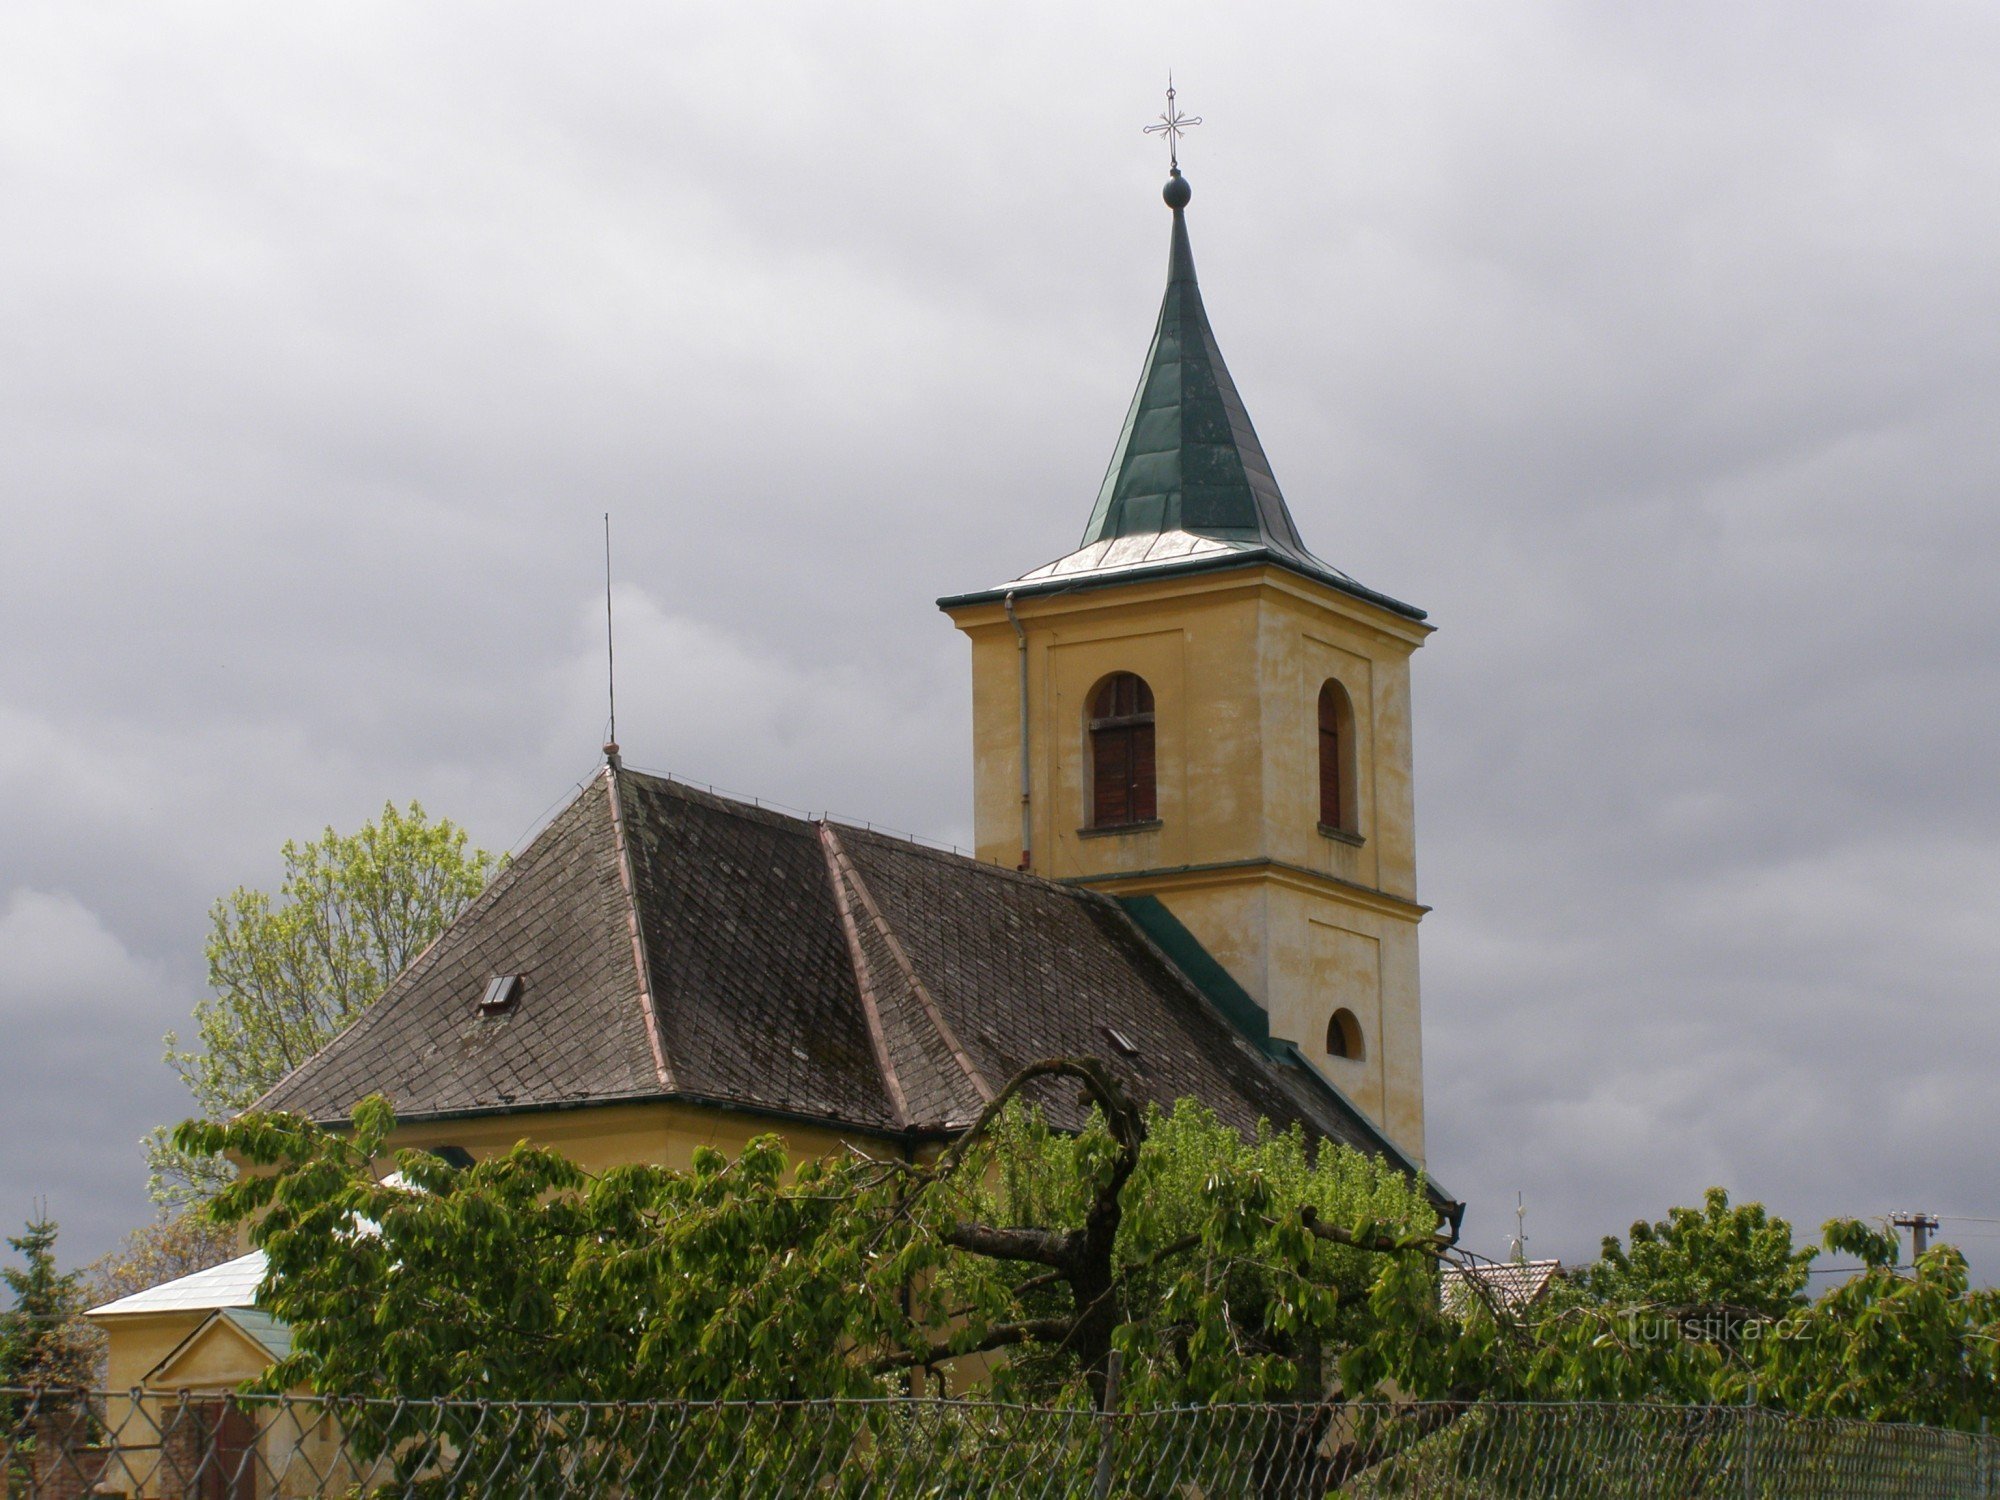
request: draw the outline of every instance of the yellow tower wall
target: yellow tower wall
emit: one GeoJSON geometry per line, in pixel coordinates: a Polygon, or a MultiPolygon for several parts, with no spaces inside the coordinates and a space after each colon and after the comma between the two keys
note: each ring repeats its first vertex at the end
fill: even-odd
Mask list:
{"type": "Polygon", "coordinates": [[[1277,567],[1256,566],[1106,585],[1015,600],[1020,634],[999,601],[953,607],[953,619],[971,640],[974,690],[975,839],[979,857],[1012,867],[1021,857],[1021,636],[1026,636],[1031,867],[1041,875],[1084,883],[1117,895],[1155,894],[1268,1014],[1273,1035],[1291,1040],[1412,1159],[1423,1160],[1423,1101],[1418,963],[1409,659],[1430,627],[1277,567]],[[1158,825],[1128,830],[1088,831],[1087,713],[1097,684],[1114,671],[1136,671],[1154,690],[1158,825]],[[1325,831],[1318,822],[1318,694],[1327,679],[1339,680],[1352,704],[1355,757],[1353,831],[1325,831]],[[1360,1059],[1329,1057],[1326,1025],[1336,1005],[1352,1010],[1364,1035],[1360,1059]]]}

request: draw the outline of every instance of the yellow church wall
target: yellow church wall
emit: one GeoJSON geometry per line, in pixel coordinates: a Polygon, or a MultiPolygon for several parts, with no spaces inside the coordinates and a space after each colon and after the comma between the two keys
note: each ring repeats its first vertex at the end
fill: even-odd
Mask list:
{"type": "MultiPolygon", "coordinates": [[[[1276,568],[1256,568],[1017,599],[1016,612],[1027,635],[1035,871],[1054,878],[1258,857],[1283,859],[1411,899],[1415,897],[1409,658],[1430,628],[1276,568]],[[1083,837],[1089,694],[1105,675],[1134,670],[1155,690],[1160,829],[1083,837]],[[1353,703],[1361,745],[1359,846],[1321,835],[1317,817],[1317,697],[1328,677],[1340,679],[1353,703]]],[[[1002,604],[963,606],[953,616],[972,644],[976,851],[983,860],[1014,865],[1020,854],[1020,711],[1018,642],[1002,604]]]]}
{"type": "MultiPolygon", "coordinates": [[[[505,1152],[522,1140],[563,1152],[591,1173],[615,1166],[650,1162],[675,1169],[688,1169],[697,1148],[707,1145],[733,1158],[758,1134],[777,1133],[794,1164],[845,1150],[850,1143],[879,1156],[900,1154],[901,1145],[863,1132],[842,1132],[827,1127],[669,1101],[652,1101],[607,1106],[401,1122],[390,1142],[391,1149],[458,1146],[478,1159],[505,1152]]],[[[109,1388],[122,1393],[149,1384],[148,1376],[210,1316],[211,1308],[168,1313],[128,1314],[98,1319],[107,1334],[109,1388]]],[[[269,1366],[267,1357],[250,1369],[220,1371],[215,1383],[230,1387],[269,1366]]],[[[181,1367],[179,1360],[162,1390],[208,1384],[181,1367]]]]}
{"type": "Polygon", "coordinates": [[[1414,901],[1416,892],[1409,658],[1429,629],[1319,585],[1268,570],[1262,601],[1260,667],[1265,693],[1265,780],[1269,789],[1267,847],[1273,856],[1414,901]],[[1322,834],[1318,820],[1318,696],[1328,678],[1341,682],[1353,707],[1357,741],[1358,845],[1322,834]]]}
{"type": "MultiPolygon", "coordinates": [[[[1244,666],[1258,654],[1255,578],[1229,575],[1185,597],[1143,584],[1017,602],[1017,613],[1028,636],[1034,871],[1055,878],[1246,857],[1255,850],[1262,803],[1262,774],[1256,751],[1260,729],[1260,683],[1244,666]],[[1154,691],[1160,828],[1087,834],[1085,746],[1089,705],[1095,687],[1112,671],[1136,671],[1154,691]]],[[[1013,866],[1020,854],[1020,710],[1018,642],[1002,605],[971,606],[956,618],[973,642],[975,835],[978,857],[1013,866]]]]}
{"type": "Polygon", "coordinates": [[[102,1477],[115,1491],[137,1496],[165,1494],[166,1480],[157,1451],[148,1446],[148,1435],[169,1429],[175,1424],[180,1392],[227,1392],[260,1374],[270,1363],[268,1353],[238,1330],[218,1323],[186,1349],[181,1348],[213,1316],[213,1309],[123,1314],[95,1319],[107,1335],[106,1423],[124,1436],[127,1447],[120,1466],[102,1477]],[[182,1354],[165,1369],[160,1368],[178,1349],[182,1354]],[[131,1393],[145,1391],[135,1402],[131,1393]]]}
{"type": "Polygon", "coordinates": [[[1420,1009],[1417,957],[1417,908],[1388,897],[1363,904],[1369,893],[1358,890],[1331,895],[1310,871],[1252,872],[1197,869],[1107,882],[1105,888],[1121,896],[1155,895],[1217,961],[1264,1007],[1272,1035],[1294,1042],[1351,1103],[1377,1122],[1415,1163],[1425,1160],[1420,1009]],[[1364,1050],[1360,1060],[1333,1057],[1327,1052],[1328,1021],[1339,1006],[1351,1010],[1362,1027],[1364,1050]]]}
{"type": "Polygon", "coordinates": [[[757,1135],[777,1134],[795,1163],[844,1150],[849,1141],[881,1155],[901,1148],[862,1132],[843,1133],[827,1127],[663,1100],[583,1108],[400,1122],[389,1144],[393,1149],[459,1146],[477,1159],[505,1152],[522,1140],[563,1153],[588,1171],[599,1172],[617,1165],[651,1163],[683,1171],[691,1165],[695,1150],[705,1145],[733,1158],[757,1135]]]}
{"type": "Polygon", "coordinates": [[[1272,971],[1280,977],[1267,1004],[1272,1034],[1292,1040],[1349,1100],[1381,1125],[1393,1141],[1419,1165],[1425,1160],[1421,1037],[1416,913],[1330,900],[1301,881],[1272,883],[1272,971]],[[1352,1011],[1362,1030],[1363,1056],[1357,1060],[1328,1054],[1328,1022],[1338,1007],[1352,1011]]]}

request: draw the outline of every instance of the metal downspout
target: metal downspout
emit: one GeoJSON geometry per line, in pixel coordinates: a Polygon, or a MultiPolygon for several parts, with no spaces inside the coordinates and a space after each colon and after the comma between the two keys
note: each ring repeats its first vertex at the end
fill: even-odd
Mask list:
{"type": "Polygon", "coordinates": [[[1009,589],[1004,598],[1004,609],[1017,636],[1019,691],[1019,744],[1021,831],[1021,857],[1018,869],[1025,871],[1032,869],[1031,801],[1029,697],[1029,659],[1026,633],[1016,613],[1014,592],[1009,589]]]}

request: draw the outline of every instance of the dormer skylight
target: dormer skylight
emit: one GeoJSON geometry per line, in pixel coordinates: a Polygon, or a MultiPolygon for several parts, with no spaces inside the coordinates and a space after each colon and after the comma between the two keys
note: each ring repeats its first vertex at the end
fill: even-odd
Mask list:
{"type": "Polygon", "coordinates": [[[1139,1055],[1139,1047],[1117,1028],[1107,1025],[1101,1028],[1104,1035],[1121,1054],[1128,1057],[1135,1057],[1139,1055]]]}
{"type": "Polygon", "coordinates": [[[497,975],[490,979],[478,1006],[479,1012],[482,1016],[505,1014],[513,1010],[518,1002],[522,983],[522,975],[497,975]]]}

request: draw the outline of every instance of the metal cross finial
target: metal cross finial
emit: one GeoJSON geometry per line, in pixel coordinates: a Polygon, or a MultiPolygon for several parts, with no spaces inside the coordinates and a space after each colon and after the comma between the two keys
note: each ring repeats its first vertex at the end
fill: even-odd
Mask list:
{"type": "Polygon", "coordinates": [[[1185,129],[1200,125],[1202,117],[1181,115],[1176,104],[1176,93],[1170,72],[1167,93],[1167,111],[1158,117],[1158,122],[1142,127],[1145,134],[1164,134],[1170,148],[1170,167],[1175,176],[1179,175],[1177,147],[1178,141],[1185,129]]]}

